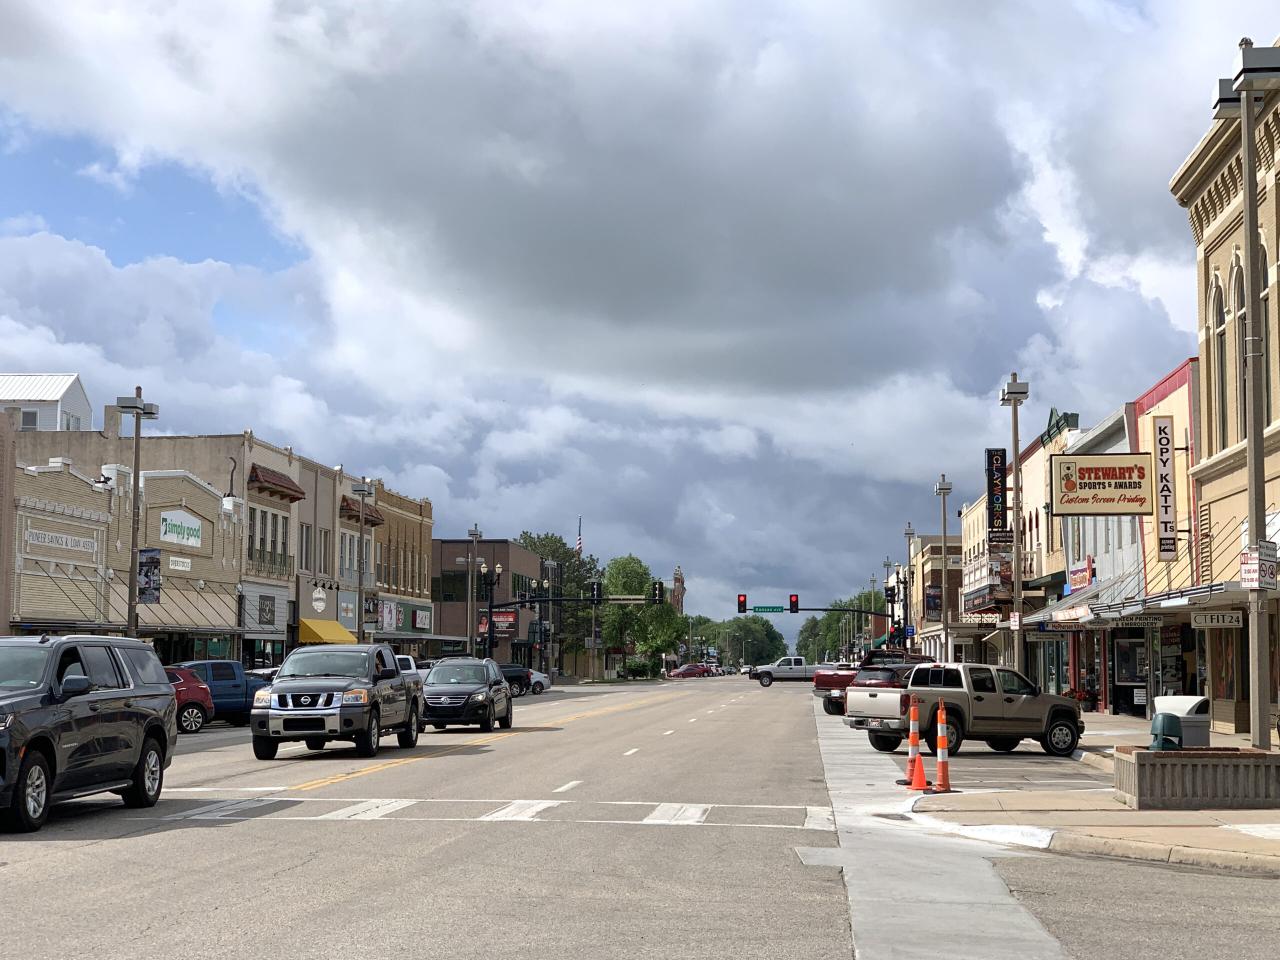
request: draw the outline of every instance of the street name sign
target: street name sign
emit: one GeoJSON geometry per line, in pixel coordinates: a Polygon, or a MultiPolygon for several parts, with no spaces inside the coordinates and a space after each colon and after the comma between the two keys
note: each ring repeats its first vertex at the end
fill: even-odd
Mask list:
{"type": "Polygon", "coordinates": [[[764,606],[754,606],[751,608],[753,613],[781,613],[785,609],[780,605],[766,605],[764,606]]]}

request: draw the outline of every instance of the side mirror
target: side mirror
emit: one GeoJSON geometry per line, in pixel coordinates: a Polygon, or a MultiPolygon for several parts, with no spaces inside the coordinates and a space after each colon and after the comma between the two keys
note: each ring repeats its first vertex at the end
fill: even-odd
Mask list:
{"type": "Polygon", "coordinates": [[[68,699],[77,696],[83,695],[89,692],[91,688],[91,684],[87,676],[80,675],[71,675],[64,678],[61,683],[61,693],[64,699],[68,699]]]}
{"type": "Polygon", "coordinates": [[[398,675],[396,668],[390,667],[384,667],[378,672],[378,680],[394,680],[398,675]]]}

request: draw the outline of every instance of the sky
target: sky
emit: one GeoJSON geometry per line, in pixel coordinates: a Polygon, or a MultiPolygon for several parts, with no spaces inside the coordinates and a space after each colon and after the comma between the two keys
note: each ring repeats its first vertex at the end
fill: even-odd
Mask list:
{"type": "MultiPolygon", "coordinates": [[[[1166,2],[736,2],[535,0],[531,2],[7,2],[0,6],[0,370],[80,372],[96,407],[141,383],[168,433],[245,430],[434,502],[437,536],[555,530],[572,542],[581,514],[586,549],[604,558],[632,551],[666,578],[678,563],[688,579],[687,612],[732,616],[739,591],[756,603],[816,605],[859,589],[904,553],[903,526],[933,533],[941,524],[933,483],[943,471],[955,482],[955,507],[980,495],[983,447],[1009,444],[999,388],[1013,370],[1033,384],[1023,431],[1046,422],[1050,408],[1077,412],[1088,427],[1195,353],[1194,240],[1167,182],[1210,125],[1214,79],[1230,72],[1241,35],[1269,44],[1280,30],[1274,4],[1166,2]]],[[[793,639],[801,618],[782,614],[775,623],[793,639]]]]}

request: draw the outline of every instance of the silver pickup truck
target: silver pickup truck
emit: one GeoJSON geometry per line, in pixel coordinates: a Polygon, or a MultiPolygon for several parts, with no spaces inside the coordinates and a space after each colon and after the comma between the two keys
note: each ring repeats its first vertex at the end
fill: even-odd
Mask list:
{"type": "Polygon", "coordinates": [[[966,738],[983,740],[994,751],[1011,752],[1025,739],[1035,739],[1046,753],[1057,756],[1072,756],[1084,727],[1076,700],[1046,693],[1011,668],[979,664],[937,663],[916,666],[905,690],[850,687],[846,693],[846,725],[867,732],[873,748],[887,753],[897,749],[908,734],[910,698],[920,699],[920,733],[930,752],[937,752],[937,706],[940,700],[946,704],[948,749],[954,755],[966,738]]]}
{"type": "Polygon", "coordinates": [[[812,681],[817,665],[807,664],[804,657],[797,657],[787,656],[779,659],[777,663],[753,667],[750,676],[757,680],[762,687],[769,687],[775,680],[780,681],[812,681]]]}

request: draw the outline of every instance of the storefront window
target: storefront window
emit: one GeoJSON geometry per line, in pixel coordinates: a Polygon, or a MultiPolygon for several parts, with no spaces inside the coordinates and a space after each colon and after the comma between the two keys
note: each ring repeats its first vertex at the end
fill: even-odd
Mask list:
{"type": "Polygon", "coordinates": [[[1145,685],[1147,676],[1147,652],[1145,639],[1124,639],[1116,638],[1115,643],[1115,676],[1117,684],[1145,685]]]}
{"type": "Polygon", "coordinates": [[[1236,695],[1235,643],[1233,641],[1233,632],[1222,630],[1215,630],[1210,633],[1210,642],[1213,652],[1212,661],[1213,665],[1212,692],[1213,698],[1223,700],[1234,700],[1236,695]]]}

